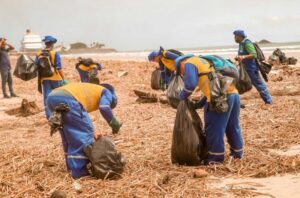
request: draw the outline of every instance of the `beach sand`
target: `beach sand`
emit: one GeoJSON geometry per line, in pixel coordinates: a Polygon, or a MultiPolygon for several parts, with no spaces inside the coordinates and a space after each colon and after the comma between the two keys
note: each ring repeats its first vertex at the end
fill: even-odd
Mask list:
{"type": "MultiPolygon", "coordinates": [[[[6,99],[0,98],[0,197],[49,197],[54,190],[61,190],[67,193],[69,197],[254,197],[281,197],[285,195],[290,198],[299,196],[300,190],[295,185],[299,186],[300,180],[300,154],[299,150],[290,155],[281,154],[282,152],[300,144],[300,64],[293,66],[275,66],[271,72],[270,80],[267,84],[275,102],[271,107],[266,107],[255,89],[241,96],[246,108],[241,110],[241,123],[245,145],[245,155],[243,159],[230,161],[228,147],[226,149],[226,160],[223,166],[208,166],[190,167],[171,165],[170,152],[176,110],[167,105],[158,103],[151,103],[141,104],[136,102],[137,98],[133,92],[134,89],[151,91],[150,84],[151,73],[157,65],[143,61],[147,58],[136,61],[113,58],[115,60],[98,56],[93,58],[104,64],[105,68],[100,74],[100,81],[114,84],[119,100],[118,106],[114,110],[116,117],[124,123],[119,135],[113,136],[114,140],[120,141],[116,148],[125,155],[126,167],[121,179],[114,181],[102,181],[88,177],[75,181],[82,187],[74,189],[74,181],[67,172],[59,133],[50,138],[49,126],[44,116],[42,95],[38,93],[36,79],[26,82],[14,78],[14,86],[19,98],[6,99]],[[25,117],[14,115],[7,115],[7,111],[20,106],[23,98],[34,101],[42,112],[31,116],[25,117]],[[202,178],[193,178],[193,172],[199,168],[207,171],[209,176],[202,178]],[[118,73],[124,71],[129,73],[124,76],[118,77],[118,73]],[[278,176],[282,176],[289,179],[283,179],[278,176]]],[[[79,82],[79,77],[75,67],[75,58],[63,57],[63,64],[66,77],[70,82],[79,82]]],[[[90,114],[95,130],[107,133],[112,136],[111,131],[98,111],[90,114]]],[[[300,53],[288,54],[300,59],[300,53]]],[[[199,113],[203,119],[203,111],[199,109],[199,113]]],[[[17,57],[12,57],[13,66],[17,57]]],[[[233,53],[227,57],[234,57],[233,53]]]]}

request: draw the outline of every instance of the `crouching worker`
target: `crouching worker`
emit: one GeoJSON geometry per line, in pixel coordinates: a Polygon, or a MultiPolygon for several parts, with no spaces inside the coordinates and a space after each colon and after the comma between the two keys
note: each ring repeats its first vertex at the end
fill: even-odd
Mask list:
{"type": "Polygon", "coordinates": [[[175,71],[176,70],[174,65],[175,61],[175,59],[184,54],[176,50],[164,50],[161,46],[159,51],[154,51],[149,54],[148,59],[150,62],[154,62],[158,63],[161,71],[161,83],[160,88],[161,90],[165,90],[168,86],[171,80],[174,75],[175,71]]]}
{"type": "Polygon", "coordinates": [[[207,164],[220,163],[224,162],[224,135],[226,134],[228,142],[230,146],[230,155],[236,158],[242,158],[243,150],[243,142],[239,119],[240,111],[240,97],[234,83],[231,81],[227,88],[227,102],[228,106],[221,111],[213,108],[211,104],[212,93],[210,89],[211,85],[211,77],[216,75],[215,69],[208,61],[203,58],[194,56],[186,56],[188,55],[177,58],[175,64],[178,71],[184,78],[184,88],[180,93],[180,99],[185,100],[190,96],[197,86],[202,91],[205,97],[199,102],[200,106],[204,107],[204,116],[205,128],[208,151],[207,164]]]}
{"type": "Polygon", "coordinates": [[[90,82],[90,79],[95,78],[97,77],[98,71],[102,69],[104,67],[100,64],[95,62],[90,58],[84,59],[80,57],[78,59],[78,63],[76,64],[76,68],[79,73],[81,82],[90,82]]]}
{"type": "Polygon", "coordinates": [[[93,143],[94,138],[97,139],[101,137],[101,133],[95,133],[92,123],[87,113],[99,110],[102,115],[112,129],[112,133],[118,133],[121,125],[114,116],[112,110],[117,104],[117,98],[114,89],[111,85],[107,84],[98,85],[89,83],[71,83],[67,85],[53,90],[49,95],[47,99],[47,106],[52,114],[49,120],[51,127],[51,133],[58,128],[60,132],[64,150],[66,157],[66,162],[68,170],[70,171],[73,178],[78,178],[89,175],[86,165],[90,162],[84,153],[83,149],[93,143]],[[59,119],[56,115],[61,113],[61,126],[59,126],[59,119]]]}

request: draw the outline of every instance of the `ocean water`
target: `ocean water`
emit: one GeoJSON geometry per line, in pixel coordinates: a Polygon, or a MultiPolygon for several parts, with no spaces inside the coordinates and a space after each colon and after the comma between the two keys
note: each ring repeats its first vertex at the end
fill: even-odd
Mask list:
{"type": "MultiPolygon", "coordinates": [[[[67,58],[86,57],[91,57],[99,59],[108,60],[129,60],[142,61],[146,61],[149,53],[151,52],[149,51],[135,51],[133,52],[122,52],[100,53],[90,53],[74,54],[70,54],[62,55],[62,56],[67,58]]],[[[181,51],[186,54],[190,53],[192,54],[199,55],[203,55],[212,54],[224,56],[230,58],[236,55],[237,55],[238,45],[233,45],[235,46],[223,46],[209,47],[189,49],[178,49],[181,51]]],[[[282,50],[283,52],[288,53],[293,53],[300,52],[300,42],[292,42],[288,43],[279,43],[265,44],[259,45],[264,53],[268,55],[269,54],[271,54],[274,50],[278,48],[282,50]]]]}

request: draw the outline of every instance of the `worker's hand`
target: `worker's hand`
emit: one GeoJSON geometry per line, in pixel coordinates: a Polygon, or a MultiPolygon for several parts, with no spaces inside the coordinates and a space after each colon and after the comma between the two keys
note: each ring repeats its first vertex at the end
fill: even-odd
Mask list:
{"type": "Polygon", "coordinates": [[[101,137],[105,135],[100,132],[95,132],[94,135],[94,139],[97,140],[101,138],[101,137]]]}
{"type": "Polygon", "coordinates": [[[109,124],[112,129],[112,132],[113,134],[117,134],[119,131],[122,125],[122,123],[120,123],[114,116],[113,118],[110,123],[111,124],[109,124]]]}
{"type": "Polygon", "coordinates": [[[241,55],[238,56],[234,59],[238,61],[240,62],[245,59],[245,56],[241,55]]]}

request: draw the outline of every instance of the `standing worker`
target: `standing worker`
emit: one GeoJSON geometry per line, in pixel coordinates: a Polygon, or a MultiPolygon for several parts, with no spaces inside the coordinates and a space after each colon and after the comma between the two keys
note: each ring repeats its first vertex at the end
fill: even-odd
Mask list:
{"type": "Polygon", "coordinates": [[[214,111],[210,108],[211,96],[209,74],[213,74],[216,70],[206,60],[200,57],[185,55],[177,58],[175,63],[178,73],[184,77],[184,89],[181,91],[179,96],[181,100],[185,100],[190,96],[197,86],[203,92],[204,96],[202,100],[197,103],[201,105],[194,105],[200,107],[204,107],[204,117],[206,138],[208,149],[208,157],[207,162],[208,164],[221,163],[224,161],[225,148],[224,147],[224,136],[226,132],[228,142],[230,146],[230,155],[236,158],[242,158],[243,152],[243,142],[239,119],[240,111],[240,97],[233,82],[227,89],[227,94],[228,110],[222,113],[214,111]]]}
{"type": "Polygon", "coordinates": [[[112,133],[117,134],[122,124],[119,123],[113,114],[112,109],[116,107],[117,103],[117,98],[114,89],[111,85],[107,84],[98,85],[90,83],[69,83],[69,84],[53,90],[49,95],[47,99],[47,108],[51,111],[52,115],[49,121],[51,121],[55,111],[63,111],[62,120],[62,128],[60,131],[64,150],[66,157],[67,168],[70,171],[73,178],[78,178],[89,175],[86,165],[90,162],[89,161],[84,153],[83,149],[93,143],[93,138],[98,139],[101,135],[101,133],[95,133],[92,123],[87,113],[99,110],[102,115],[112,129],[112,133]]]}
{"type": "Polygon", "coordinates": [[[5,38],[0,38],[0,68],[2,83],[2,91],[4,98],[14,97],[18,97],[17,96],[14,92],[13,88],[13,84],[11,70],[11,65],[8,52],[14,50],[15,48],[11,45],[7,43],[5,38]],[[10,93],[10,97],[7,93],[6,90],[6,84],[8,84],[9,89],[10,93]]]}
{"type": "Polygon", "coordinates": [[[182,55],[184,55],[180,52],[175,50],[164,50],[161,46],[159,51],[154,51],[149,54],[148,59],[151,62],[155,62],[159,64],[161,72],[161,81],[160,88],[161,90],[165,90],[168,86],[171,80],[174,75],[175,70],[176,70],[174,65],[175,59],[182,55]]]}
{"type": "Polygon", "coordinates": [[[40,52],[38,54],[35,60],[35,64],[37,64],[38,66],[39,81],[38,79],[39,91],[44,94],[43,95],[45,110],[46,118],[49,119],[50,115],[50,111],[47,107],[46,102],[47,97],[52,90],[63,85],[67,83],[67,82],[64,78],[64,74],[62,70],[62,66],[60,54],[56,51],[54,49],[54,45],[57,41],[57,39],[52,36],[44,36],[46,37],[42,40],[45,44],[45,49],[44,49],[40,52]]]}
{"type": "Polygon", "coordinates": [[[257,53],[253,44],[247,37],[244,31],[242,30],[237,30],[233,32],[235,40],[235,42],[239,44],[238,55],[236,59],[245,65],[245,68],[250,78],[252,83],[255,87],[259,93],[265,104],[272,104],[272,98],[270,94],[267,89],[266,85],[261,78],[259,74],[259,67],[256,59],[257,57],[257,53]]]}

